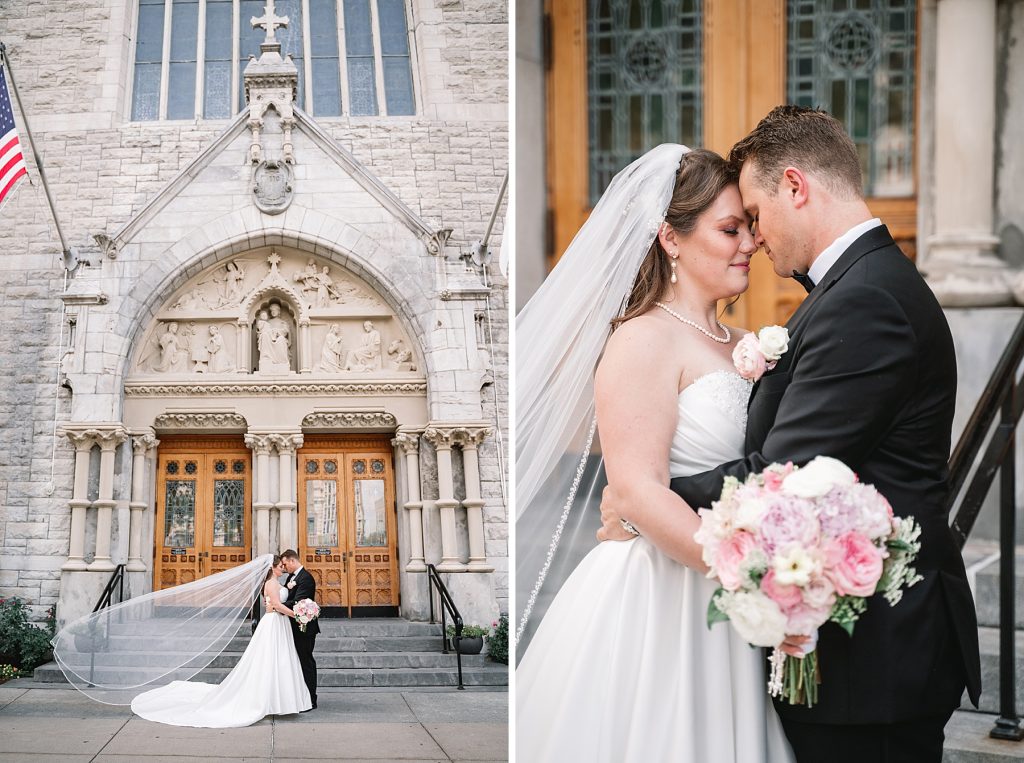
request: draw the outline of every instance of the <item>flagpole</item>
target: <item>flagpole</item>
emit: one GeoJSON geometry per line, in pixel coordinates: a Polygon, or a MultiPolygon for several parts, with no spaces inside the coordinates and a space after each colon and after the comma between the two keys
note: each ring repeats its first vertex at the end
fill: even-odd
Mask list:
{"type": "Polygon", "coordinates": [[[45,194],[51,210],[62,249],[64,270],[71,270],[76,263],[76,258],[69,248],[65,239],[46,178],[44,168],[40,157],[36,149],[28,121],[27,115],[23,107],[14,78],[13,71],[6,50],[6,45],[0,40],[0,61],[6,68],[11,90],[17,103],[24,124],[26,136],[34,158],[45,194]]]}

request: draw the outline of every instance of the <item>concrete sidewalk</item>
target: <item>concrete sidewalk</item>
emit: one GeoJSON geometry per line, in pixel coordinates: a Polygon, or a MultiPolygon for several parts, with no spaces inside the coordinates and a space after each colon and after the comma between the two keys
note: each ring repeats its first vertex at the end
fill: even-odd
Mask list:
{"type": "Polygon", "coordinates": [[[99,704],[70,688],[43,688],[26,678],[0,685],[0,762],[89,761],[101,762],[184,763],[188,761],[273,761],[280,763],[333,760],[340,761],[471,762],[508,761],[508,695],[506,691],[436,689],[430,690],[368,690],[320,688],[318,709],[305,714],[267,718],[250,727],[235,729],[202,729],[168,726],[139,719],[126,707],[99,704]]]}

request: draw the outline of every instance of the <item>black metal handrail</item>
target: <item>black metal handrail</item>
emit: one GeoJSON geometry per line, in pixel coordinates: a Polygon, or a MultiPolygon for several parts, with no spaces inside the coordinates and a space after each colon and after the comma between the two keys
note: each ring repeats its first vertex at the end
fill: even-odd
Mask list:
{"type": "MultiPolygon", "coordinates": [[[[124,602],[124,592],[125,564],[119,564],[112,573],[101,594],[93,610],[93,614],[109,608],[113,605],[113,596],[115,589],[118,593],[118,603],[124,602]]],[[[106,645],[109,635],[109,614],[106,614],[107,626],[103,631],[102,636],[96,632],[99,624],[96,618],[91,619],[88,637],[90,649],[89,686],[94,686],[95,672],[95,658],[99,643],[106,645]]]]}
{"type": "Polygon", "coordinates": [[[117,566],[109,579],[94,608],[93,613],[97,612],[112,605],[113,593],[116,587],[118,593],[118,603],[124,601],[124,581],[126,565],[122,563],[117,566]]]}
{"type": "Polygon", "coordinates": [[[947,509],[952,510],[974,464],[978,461],[973,477],[965,490],[951,527],[960,548],[964,546],[998,472],[999,476],[1000,516],[1000,621],[999,626],[1000,710],[990,737],[1020,742],[1024,735],[1016,709],[1015,664],[1015,589],[1016,487],[1015,450],[1016,430],[1024,409],[1024,380],[1017,382],[1017,372],[1024,358],[1024,317],[1018,323],[949,460],[949,493],[947,509]],[[980,460],[978,456],[998,413],[999,421],[980,460]]]}
{"type": "Polygon", "coordinates": [[[463,620],[450,594],[433,564],[427,564],[428,580],[428,596],[430,604],[430,623],[436,623],[435,616],[433,589],[436,586],[440,603],[442,632],[442,653],[447,654],[449,650],[449,640],[447,634],[446,613],[451,613],[454,629],[454,648],[457,660],[458,678],[458,690],[464,690],[461,656],[459,649],[459,643],[462,637],[463,620]]]}

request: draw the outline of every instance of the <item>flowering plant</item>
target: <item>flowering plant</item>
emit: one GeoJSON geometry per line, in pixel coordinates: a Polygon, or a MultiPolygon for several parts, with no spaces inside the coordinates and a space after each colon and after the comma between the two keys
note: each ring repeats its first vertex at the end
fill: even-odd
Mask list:
{"type": "Polygon", "coordinates": [[[762,328],[756,335],[750,331],[737,344],[733,352],[733,362],[738,372],[742,377],[755,382],[759,380],[764,373],[773,369],[783,354],[788,351],[789,334],[787,328],[774,325],[762,328]]]}
{"type": "Polygon", "coordinates": [[[295,619],[299,624],[300,631],[305,632],[308,624],[319,616],[320,609],[316,602],[307,598],[296,603],[292,609],[295,619]]]}
{"type": "Polygon", "coordinates": [[[892,607],[900,601],[904,590],[922,579],[911,565],[920,549],[920,528],[912,517],[895,517],[888,502],[874,487],[859,482],[855,474],[840,461],[820,456],[802,468],[773,463],[741,484],[736,478],[726,478],[721,497],[710,509],[700,509],[702,524],[695,537],[703,547],[703,559],[710,569],[707,577],[717,577],[722,585],[713,595],[708,608],[708,625],[728,619],[742,638],[754,646],[773,647],[769,693],[793,704],[815,705],[820,678],[814,645],[819,627],[831,620],[851,634],[871,595],[881,593],[892,607]],[[811,636],[810,650],[801,659],[785,655],[777,648],[788,634],[811,636]]]}

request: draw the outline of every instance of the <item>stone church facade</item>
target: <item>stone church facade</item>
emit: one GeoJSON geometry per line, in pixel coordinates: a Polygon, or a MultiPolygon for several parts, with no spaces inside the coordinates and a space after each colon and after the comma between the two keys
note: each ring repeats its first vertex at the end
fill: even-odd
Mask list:
{"type": "Polygon", "coordinates": [[[66,238],[79,263],[67,275],[37,169],[0,214],[0,310],[8,325],[0,344],[0,596],[21,596],[38,616],[55,603],[60,623],[90,610],[117,566],[124,563],[130,593],[175,585],[291,546],[317,578],[321,605],[334,615],[429,617],[426,564],[435,564],[468,622],[488,625],[507,605],[507,282],[475,245],[492,229],[489,247],[498,252],[504,205],[490,226],[507,168],[507,11],[504,3],[463,0],[259,3],[95,0],[77,4],[0,2],[0,28],[66,238]],[[200,41],[192,63],[195,111],[180,119],[180,50],[200,41]],[[235,114],[205,119],[216,93],[231,93],[235,114]],[[243,59],[250,15],[259,36],[259,52],[243,59]],[[162,66],[143,50],[163,30],[162,66]],[[209,58],[216,45],[236,52],[223,61],[209,58]],[[365,20],[366,55],[356,34],[365,20]]]}

